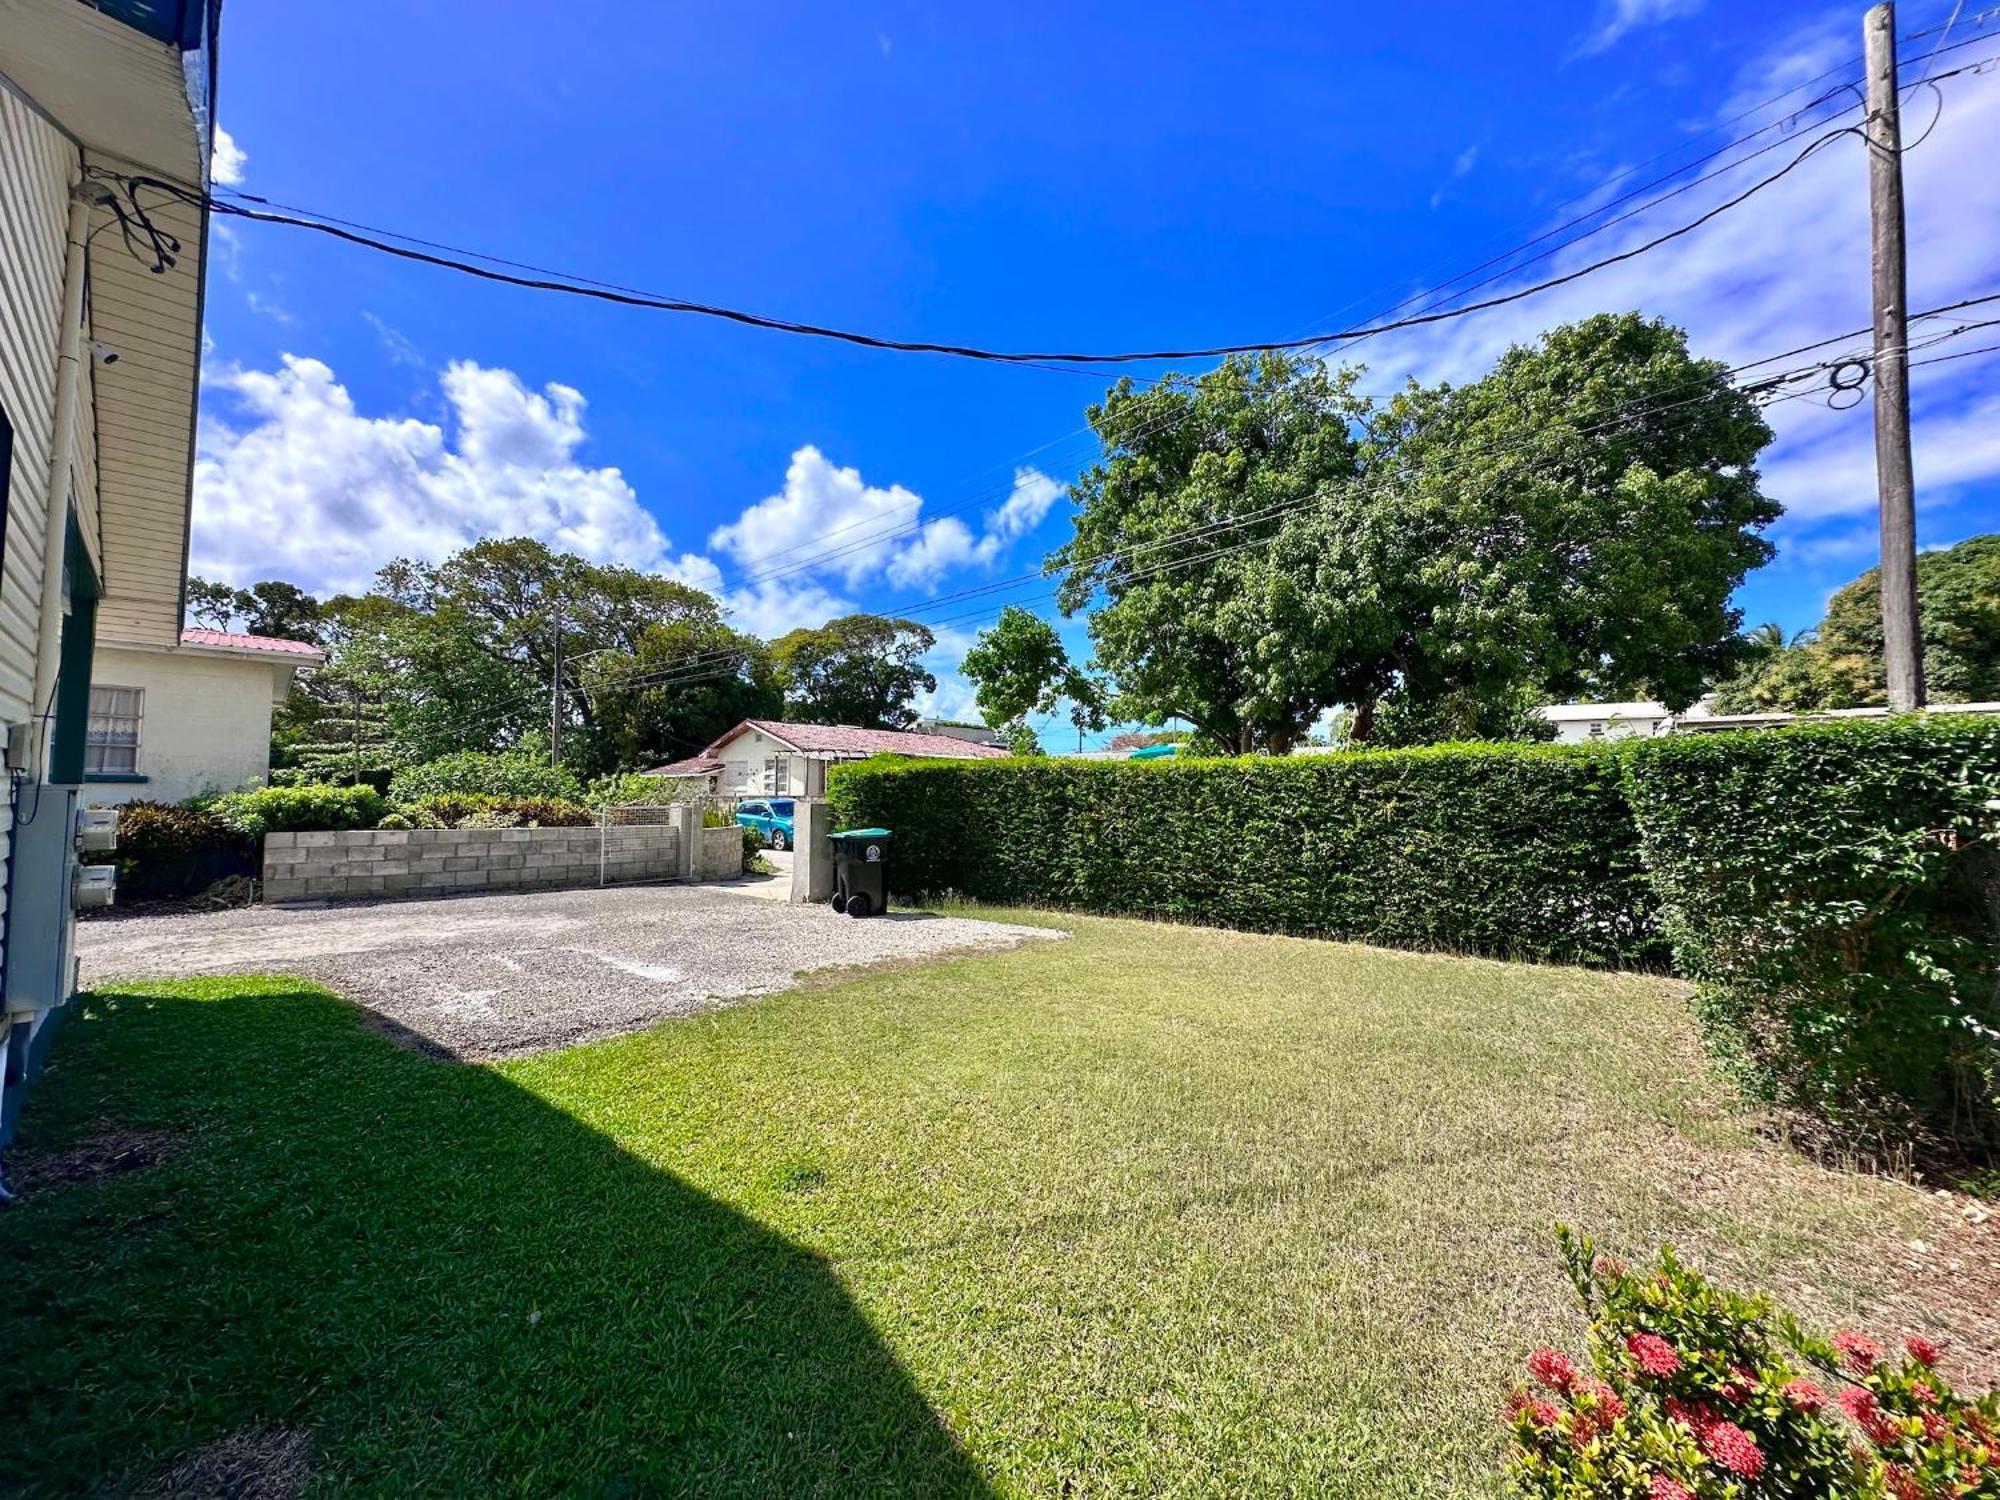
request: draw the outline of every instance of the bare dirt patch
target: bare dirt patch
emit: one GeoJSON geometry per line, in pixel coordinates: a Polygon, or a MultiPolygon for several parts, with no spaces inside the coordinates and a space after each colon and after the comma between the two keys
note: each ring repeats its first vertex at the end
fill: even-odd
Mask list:
{"type": "Polygon", "coordinates": [[[310,1434],[298,1429],[254,1428],[234,1432],[187,1455],[141,1492],[148,1500],[291,1500],[302,1493],[310,1477],[313,1446],[310,1434]]]}
{"type": "Polygon", "coordinates": [[[9,1174],[13,1189],[23,1195],[124,1173],[157,1164],[178,1154],[187,1141],[181,1132],[161,1130],[105,1129],[61,1147],[17,1154],[9,1174]]]}

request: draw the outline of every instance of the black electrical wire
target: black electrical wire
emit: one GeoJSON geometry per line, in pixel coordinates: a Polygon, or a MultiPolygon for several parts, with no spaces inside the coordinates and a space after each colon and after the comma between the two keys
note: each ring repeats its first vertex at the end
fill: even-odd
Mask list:
{"type": "Polygon", "coordinates": [[[1341,342],[1449,320],[1517,302],[1635,258],[1685,236],[1783,179],[1822,147],[1856,130],[1849,126],[1819,136],[1785,166],[1691,220],[1627,250],[1505,294],[1455,308],[1425,313],[1370,327],[1279,341],[1108,353],[1081,351],[998,351],[975,346],[903,340],[772,317],[733,308],[522,275],[403,246],[325,222],[244,206],[152,176],[100,173],[124,186],[127,202],[143,215],[138,196],[142,188],[220,215],[311,230],[399,258],[495,282],[639,308],[709,317],[747,326],[893,352],[924,353],[1002,364],[1110,365],[1280,351],[1341,342]]]}

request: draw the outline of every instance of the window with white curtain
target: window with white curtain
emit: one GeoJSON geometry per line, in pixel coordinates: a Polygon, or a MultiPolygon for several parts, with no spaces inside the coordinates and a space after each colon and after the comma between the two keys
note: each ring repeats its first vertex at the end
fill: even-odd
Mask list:
{"type": "Polygon", "coordinates": [[[143,689],[92,685],[85,762],[85,775],[128,775],[137,773],[137,757],[143,713],[143,689]]]}

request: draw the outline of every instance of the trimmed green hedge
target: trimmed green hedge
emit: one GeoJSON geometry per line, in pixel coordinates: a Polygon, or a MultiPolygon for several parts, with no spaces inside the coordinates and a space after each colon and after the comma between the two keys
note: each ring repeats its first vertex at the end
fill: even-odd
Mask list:
{"type": "Polygon", "coordinates": [[[1629,757],[1628,788],[1678,967],[1698,984],[1699,1009],[1712,1041],[1760,1096],[1833,1119],[1849,1138],[1940,1143],[1977,1156],[2000,1148],[2000,814],[1987,805],[2000,798],[2000,720],[1964,717],[1799,727],[1780,732],[1678,737],[1645,742],[1629,757]]]}
{"type": "Polygon", "coordinates": [[[834,769],[830,793],[839,823],[892,829],[891,887],[984,900],[1168,918],[1405,946],[1596,964],[1674,964],[1694,982],[1710,1042],[1761,1099],[1804,1109],[1835,1125],[1842,1145],[1981,1160],[2000,1153],[2000,719],[1966,717],[1837,724],[1572,747],[1453,746],[1288,759],[1135,762],[878,760],[834,769]]]}
{"type": "Polygon", "coordinates": [[[397,828],[461,828],[577,827],[593,825],[596,815],[584,804],[562,799],[445,793],[429,796],[400,806],[383,820],[383,826],[397,828]]]}
{"type": "Polygon", "coordinates": [[[212,814],[233,832],[258,841],[267,833],[367,829],[375,827],[390,805],[369,785],[342,786],[312,783],[263,787],[185,803],[212,814]]]}
{"type": "Polygon", "coordinates": [[[465,751],[398,770],[390,781],[389,800],[402,805],[436,795],[450,794],[557,799],[572,802],[584,800],[584,789],[576,776],[566,768],[550,765],[545,757],[518,751],[502,752],[465,751]]]}
{"type": "Polygon", "coordinates": [[[1604,748],[1482,745],[1306,757],[1146,762],[877,760],[835,768],[829,794],[841,824],[891,827],[893,888],[962,894],[975,899],[1138,915],[1405,946],[1572,962],[1646,965],[1665,961],[1616,752],[1604,748]]]}

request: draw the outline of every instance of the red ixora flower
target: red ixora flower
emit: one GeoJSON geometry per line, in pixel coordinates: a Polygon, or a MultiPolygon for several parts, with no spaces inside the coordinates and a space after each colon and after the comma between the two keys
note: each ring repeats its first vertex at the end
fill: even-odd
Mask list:
{"type": "Polygon", "coordinates": [[[1679,1356],[1667,1341],[1650,1332],[1639,1332],[1628,1335],[1626,1342],[1627,1350],[1642,1373],[1657,1378],[1664,1378],[1672,1375],[1680,1369],[1681,1363],[1679,1356]]]}
{"type": "Polygon", "coordinates": [[[1694,1493],[1684,1485],[1666,1475],[1656,1474],[1651,1477],[1649,1484],[1649,1500],[1696,1500],[1694,1493]]]}
{"type": "Polygon", "coordinates": [[[1881,1408],[1874,1393],[1861,1388],[1849,1388],[1841,1392],[1839,1399],[1846,1412],[1878,1447],[1888,1447],[1899,1441],[1903,1435],[1901,1425],[1881,1408]]]}
{"type": "Polygon", "coordinates": [[[1576,1379],[1577,1370],[1570,1358],[1562,1351],[1551,1348],[1539,1348],[1532,1352],[1526,1363],[1529,1374],[1544,1387],[1566,1392],[1576,1379]]]}
{"type": "Polygon", "coordinates": [[[1704,1451],[1722,1467],[1745,1478],[1757,1478],[1764,1468],[1765,1458],[1751,1434],[1739,1425],[1724,1419],[1710,1421],[1705,1431],[1700,1432],[1700,1441],[1704,1451]]]}
{"type": "Polygon", "coordinates": [[[1926,1366],[1934,1366],[1941,1357],[1942,1349],[1935,1341],[1920,1335],[1911,1335],[1905,1342],[1905,1348],[1911,1358],[1926,1366]]]}
{"type": "Polygon", "coordinates": [[[1815,1412],[1823,1408],[1827,1399],[1825,1393],[1811,1380],[1801,1377],[1790,1379],[1782,1388],[1781,1393],[1789,1405],[1802,1412],[1815,1412]]]}
{"type": "Polygon", "coordinates": [[[1850,1368],[1862,1373],[1871,1371],[1882,1355],[1882,1346],[1874,1340],[1852,1330],[1843,1330],[1834,1335],[1831,1342],[1850,1368]]]}
{"type": "Polygon", "coordinates": [[[1617,1421],[1627,1413],[1627,1405],[1615,1390],[1604,1381],[1592,1378],[1580,1378],[1572,1387],[1572,1396],[1591,1402],[1591,1415],[1600,1429],[1608,1432],[1617,1421]]]}

